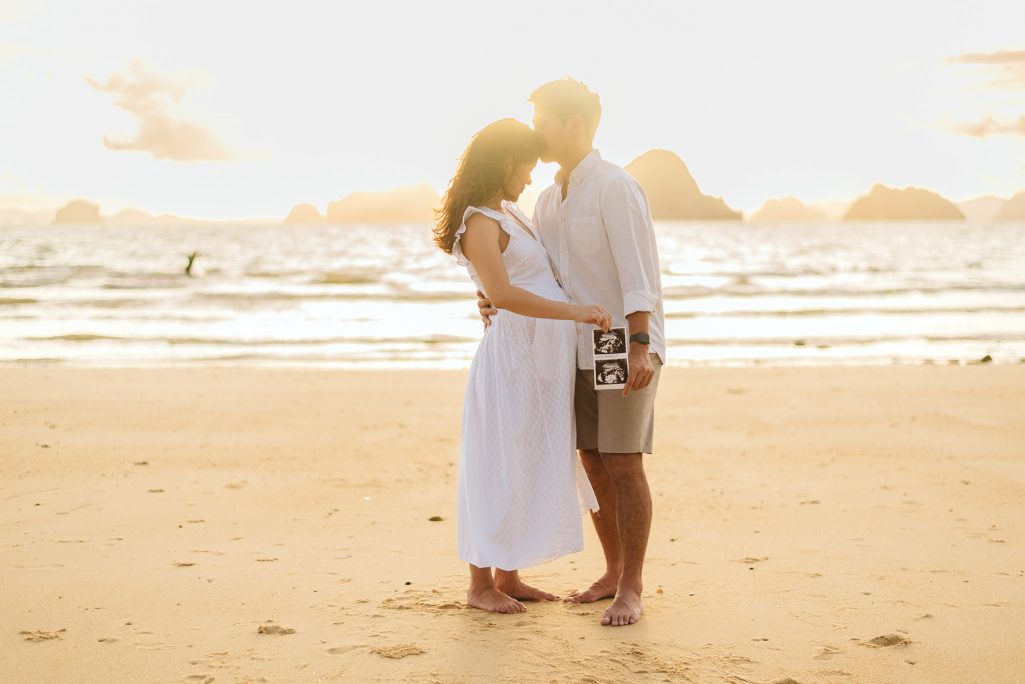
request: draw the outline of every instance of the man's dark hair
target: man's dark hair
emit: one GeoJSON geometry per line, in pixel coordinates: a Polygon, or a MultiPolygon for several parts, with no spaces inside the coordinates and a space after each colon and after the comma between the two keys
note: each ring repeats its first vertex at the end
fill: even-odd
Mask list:
{"type": "Polygon", "coordinates": [[[571,115],[579,114],[582,118],[585,128],[593,135],[600,121],[601,107],[599,96],[588,89],[585,84],[569,77],[563,78],[546,83],[534,90],[529,99],[531,103],[551,110],[564,124],[571,115]]]}

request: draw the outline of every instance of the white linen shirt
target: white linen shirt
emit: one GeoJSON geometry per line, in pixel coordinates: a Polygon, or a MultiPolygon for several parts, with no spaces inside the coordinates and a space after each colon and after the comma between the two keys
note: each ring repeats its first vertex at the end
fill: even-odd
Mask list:
{"type": "MultiPolygon", "coordinates": [[[[659,261],[649,204],[643,188],[625,169],[602,159],[598,150],[593,150],[571,171],[566,199],[562,200],[560,181],[542,191],[535,207],[534,221],[557,278],[571,302],[575,304],[605,306],[612,315],[613,326],[628,326],[626,315],[640,311],[649,312],[650,349],[665,364],[664,314],[659,261]]],[[[592,325],[577,324],[577,367],[584,370],[593,368],[592,325]]]]}

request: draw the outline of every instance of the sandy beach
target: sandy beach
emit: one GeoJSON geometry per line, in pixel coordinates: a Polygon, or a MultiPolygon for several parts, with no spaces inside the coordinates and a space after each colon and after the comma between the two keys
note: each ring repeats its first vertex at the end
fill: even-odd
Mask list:
{"type": "MultiPolygon", "coordinates": [[[[1025,366],[967,366],[666,369],[657,404],[656,453],[646,461],[656,509],[645,577],[645,615],[636,626],[608,629],[597,622],[606,605],[529,604],[526,615],[493,615],[464,607],[467,571],[455,556],[454,484],[464,372],[312,371],[308,370],[3,368],[0,372],[0,676],[4,682],[300,682],[333,681],[490,682],[494,681],[895,682],[1020,682],[1025,664],[1025,366]]],[[[559,594],[587,584],[601,572],[600,548],[588,521],[584,552],[523,573],[528,580],[559,594]]]]}

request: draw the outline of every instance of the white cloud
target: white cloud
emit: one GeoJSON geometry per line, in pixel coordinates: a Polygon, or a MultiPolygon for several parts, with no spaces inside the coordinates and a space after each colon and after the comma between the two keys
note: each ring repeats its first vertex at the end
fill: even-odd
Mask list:
{"type": "Polygon", "coordinates": [[[168,111],[168,100],[176,103],[180,101],[187,86],[173,79],[147,71],[140,60],[132,61],[129,75],[113,74],[104,85],[87,76],[87,82],[98,90],[119,95],[114,104],[139,118],[139,127],[134,137],[123,140],[104,135],[103,141],[106,148],[117,151],[143,151],[158,159],[177,161],[216,161],[228,159],[232,156],[210,131],[200,124],[172,116],[168,111]]]}

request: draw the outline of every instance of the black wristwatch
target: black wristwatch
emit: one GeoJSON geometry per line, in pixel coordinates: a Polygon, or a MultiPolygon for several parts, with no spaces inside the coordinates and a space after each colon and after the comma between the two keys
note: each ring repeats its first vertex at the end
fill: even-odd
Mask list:
{"type": "Polygon", "coordinates": [[[646,345],[650,345],[650,338],[648,333],[638,333],[632,334],[629,338],[629,343],[637,342],[646,345]]]}

